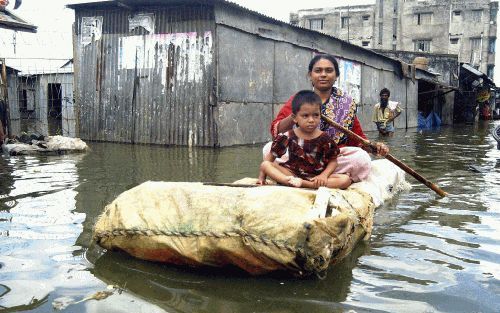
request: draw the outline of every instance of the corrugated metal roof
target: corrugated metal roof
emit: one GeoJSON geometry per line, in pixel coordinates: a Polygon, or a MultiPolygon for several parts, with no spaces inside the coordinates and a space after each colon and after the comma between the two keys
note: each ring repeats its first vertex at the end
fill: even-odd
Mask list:
{"type": "Polygon", "coordinates": [[[495,85],[491,78],[486,75],[486,74],[481,72],[468,64],[465,63],[461,66],[465,69],[478,77],[483,78],[483,80],[485,80],[491,85],[495,86],[495,85]]]}
{"type": "Polygon", "coordinates": [[[57,73],[62,74],[73,73],[73,68],[61,68],[61,65],[68,62],[67,59],[54,59],[32,58],[5,58],[6,65],[14,69],[15,69],[23,75],[53,74],[57,73]]]}
{"type": "Polygon", "coordinates": [[[67,5],[68,8],[75,9],[83,9],[124,8],[135,9],[139,7],[150,6],[156,6],[168,4],[180,4],[184,5],[195,4],[202,4],[209,5],[220,4],[232,7],[250,14],[255,15],[260,18],[265,18],[268,22],[279,25],[314,33],[315,35],[319,34],[323,36],[340,42],[344,45],[360,50],[371,55],[379,57],[395,64],[399,65],[400,61],[369,49],[367,49],[330,35],[281,21],[253,10],[249,9],[231,1],[223,0],[105,0],[107,1],[91,2],[87,2],[67,5]]]}
{"type": "Polygon", "coordinates": [[[31,24],[18,17],[8,10],[0,10],[0,28],[4,28],[19,31],[36,32],[37,30],[37,26],[31,24]]]}

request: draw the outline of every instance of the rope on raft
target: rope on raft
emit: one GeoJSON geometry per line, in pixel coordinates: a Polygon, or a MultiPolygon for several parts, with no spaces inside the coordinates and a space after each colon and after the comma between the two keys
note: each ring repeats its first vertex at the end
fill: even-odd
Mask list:
{"type": "Polygon", "coordinates": [[[245,232],[244,230],[240,230],[220,232],[206,231],[192,231],[188,232],[176,231],[150,230],[152,229],[143,230],[139,229],[114,229],[116,230],[96,233],[95,236],[98,244],[102,239],[123,236],[131,236],[135,235],[150,236],[158,236],[181,237],[212,237],[217,238],[242,237],[246,239],[250,239],[252,241],[264,244],[268,246],[272,245],[281,250],[285,250],[292,253],[296,253],[298,250],[286,244],[267,238],[263,236],[259,236],[245,232]]]}
{"type": "MultiPolygon", "coordinates": [[[[298,260],[300,260],[305,273],[300,273],[303,275],[315,274],[320,279],[324,278],[329,265],[329,260],[325,260],[324,256],[311,256],[302,247],[296,248],[284,243],[261,236],[254,235],[242,230],[229,231],[225,232],[201,231],[182,232],[180,231],[169,231],[146,229],[114,229],[116,230],[100,232],[95,234],[95,242],[100,243],[102,239],[124,236],[133,236],[137,235],[144,236],[154,236],[191,237],[210,237],[219,238],[241,237],[245,241],[250,240],[254,242],[263,244],[267,246],[273,246],[281,250],[284,250],[296,255],[298,260]]],[[[331,249],[330,259],[336,257],[352,239],[355,228],[353,226],[346,242],[342,246],[335,249],[331,249]]],[[[306,226],[308,238],[310,228],[306,226]]]]}

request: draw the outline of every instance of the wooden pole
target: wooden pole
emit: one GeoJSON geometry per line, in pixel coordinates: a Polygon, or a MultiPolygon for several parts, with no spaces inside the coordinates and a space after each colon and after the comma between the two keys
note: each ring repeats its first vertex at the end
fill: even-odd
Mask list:
{"type": "MultiPolygon", "coordinates": [[[[437,186],[428,180],[411,168],[390,154],[388,154],[384,157],[399,167],[432,190],[442,197],[446,197],[447,193],[437,186]]],[[[365,139],[348,129],[335,122],[326,116],[322,114],[322,118],[328,123],[334,127],[344,132],[347,136],[356,140],[360,142],[365,146],[370,147],[374,151],[376,151],[376,146],[369,141],[370,140],[365,139]]]]}

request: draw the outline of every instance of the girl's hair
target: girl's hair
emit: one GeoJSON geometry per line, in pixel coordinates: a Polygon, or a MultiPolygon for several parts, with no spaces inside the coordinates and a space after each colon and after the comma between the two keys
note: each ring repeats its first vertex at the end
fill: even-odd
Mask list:
{"type": "Polygon", "coordinates": [[[303,104],[307,103],[312,104],[316,104],[321,107],[322,102],[320,97],[315,93],[313,91],[307,90],[300,90],[294,97],[292,101],[292,110],[293,114],[297,114],[303,104]]]}
{"type": "Polygon", "coordinates": [[[311,60],[308,67],[308,72],[310,73],[313,69],[314,66],[319,60],[324,59],[325,59],[329,61],[333,64],[336,74],[337,78],[340,74],[339,73],[339,66],[337,61],[334,56],[333,56],[329,54],[319,54],[315,56],[311,59],[311,60]]]}

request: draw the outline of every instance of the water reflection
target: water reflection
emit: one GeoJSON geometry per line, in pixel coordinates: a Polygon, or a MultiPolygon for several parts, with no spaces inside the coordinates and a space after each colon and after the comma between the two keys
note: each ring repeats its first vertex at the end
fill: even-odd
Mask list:
{"type": "Polygon", "coordinates": [[[50,312],[53,299],[63,296],[79,299],[106,288],[108,284],[118,285],[124,290],[102,301],[90,301],[70,306],[67,311],[76,312],[255,312],[343,312],[351,309],[357,312],[385,311],[390,312],[495,312],[499,306],[500,256],[500,153],[489,133],[494,124],[478,124],[469,126],[461,125],[423,132],[398,130],[393,138],[382,138],[392,147],[392,154],[450,193],[448,198],[439,198],[428,188],[408,177],[414,188],[387,203],[376,212],[373,236],[369,243],[360,244],[345,261],[330,269],[326,280],[296,280],[281,276],[253,277],[226,269],[206,271],[179,268],[138,260],[117,252],[105,252],[91,244],[92,226],[105,206],[124,191],[147,180],[227,182],[246,176],[256,176],[261,154],[259,145],[214,150],[99,143],[91,143],[92,150],[89,154],[48,157],[0,157],[0,311],[17,311],[50,312]],[[468,170],[474,164],[480,171],[468,170]]]}
{"type": "MultiPolygon", "coordinates": [[[[355,277],[359,277],[361,284],[353,284],[353,293],[363,297],[366,302],[384,303],[369,308],[393,311],[404,310],[405,305],[411,306],[415,312],[430,311],[459,312],[479,311],[494,312],[500,304],[494,282],[490,280],[493,268],[497,273],[500,267],[495,260],[500,256],[498,236],[492,240],[493,233],[498,233],[499,223],[485,220],[492,214],[498,216],[500,205],[492,212],[488,201],[498,203],[500,192],[498,183],[491,183],[487,176],[500,177],[498,172],[476,173],[467,170],[468,164],[476,164],[488,168],[489,164],[498,162],[498,158],[491,158],[492,144],[489,140],[487,129],[475,129],[471,126],[463,128],[446,128],[414,135],[416,157],[405,159],[408,164],[449,192],[450,196],[444,199],[429,198],[424,188],[416,184],[411,193],[401,196],[397,204],[387,205],[377,211],[375,231],[371,242],[372,256],[360,258],[360,266],[354,270],[355,277]],[[477,293],[481,295],[481,300],[478,304],[477,293]],[[484,199],[486,193],[489,200],[484,199]]],[[[404,154],[399,149],[393,154],[404,154]]]]}
{"type": "Polygon", "coordinates": [[[0,221],[4,221],[8,216],[4,213],[8,213],[11,208],[15,206],[17,202],[13,199],[9,197],[10,190],[13,188],[14,182],[14,178],[12,175],[13,170],[12,166],[7,159],[0,156],[0,178],[1,176],[0,183],[0,221]]]}
{"type": "Polygon", "coordinates": [[[4,196],[0,199],[1,207],[0,238],[1,242],[0,249],[0,280],[2,284],[0,302],[0,307],[8,308],[8,311],[29,310],[46,305],[50,293],[57,288],[77,281],[60,282],[62,276],[69,277],[78,261],[72,260],[73,242],[82,230],[81,223],[85,215],[73,212],[75,205],[75,194],[74,188],[78,183],[78,178],[75,174],[78,157],[67,158],[63,157],[17,157],[5,158],[1,157],[2,182],[0,192],[4,196]]]}
{"type": "Polygon", "coordinates": [[[175,267],[133,259],[129,256],[118,252],[109,252],[98,258],[92,271],[96,276],[110,284],[116,284],[125,290],[133,293],[168,311],[183,312],[318,312],[343,312],[344,308],[339,303],[347,298],[352,278],[352,270],[356,265],[358,258],[367,251],[368,245],[361,244],[342,262],[330,269],[328,277],[324,280],[299,280],[277,275],[270,277],[249,277],[245,274],[234,269],[210,270],[201,271],[175,267]]]}

